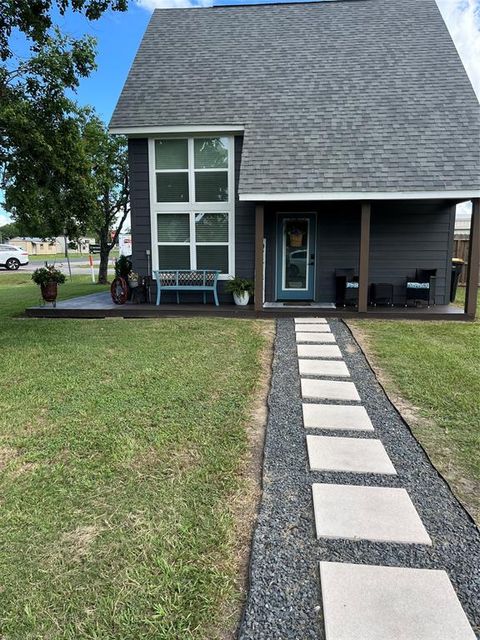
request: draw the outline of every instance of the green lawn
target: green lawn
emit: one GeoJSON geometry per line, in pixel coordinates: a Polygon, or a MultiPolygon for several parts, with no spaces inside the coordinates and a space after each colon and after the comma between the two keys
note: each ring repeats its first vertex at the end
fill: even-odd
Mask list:
{"type": "MultiPolygon", "coordinates": [[[[41,320],[10,317],[38,299],[38,292],[27,276],[17,274],[0,277],[0,350],[4,375],[0,397],[0,540],[1,640],[106,639],[178,640],[222,638],[236,626],[239,595],[235,505],[251,487],[243,463],[248,449],[247,416],[261,372],[261,360],[267,341],[264,322],[213,319],[113,320],[41,320]]],[[[62,297],[100,290],[82,276],[61,287],[62,297]]]]}
{"type": "MultiPolygon", "coordinates": [[[[471,323],[457,322],[397,322],[389,321],[355,321],[351,326],[359,328],[366,338],[368,353],[385,374],[389,390],[397,393],[415,407],[418,420],[412,422],[415,434],[439,469],[451,483],[457,494],[480,521],[480,322],[471,323]]],[[[464,291],[460,290],[458,304],[462,303],[464,291]]]]}

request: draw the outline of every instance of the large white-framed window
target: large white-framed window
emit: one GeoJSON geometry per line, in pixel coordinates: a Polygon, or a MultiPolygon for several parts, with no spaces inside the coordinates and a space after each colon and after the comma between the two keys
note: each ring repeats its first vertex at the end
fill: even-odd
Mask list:
{"type": "Polygon", "coordinates": [[[235,191],[234,178],[234,136],[200,135],[172,135],[149,139],[150,188],[152,243],[152,269],[220,269],[220,278],[227,279],[235,275],[234,218],[235,191]]]}

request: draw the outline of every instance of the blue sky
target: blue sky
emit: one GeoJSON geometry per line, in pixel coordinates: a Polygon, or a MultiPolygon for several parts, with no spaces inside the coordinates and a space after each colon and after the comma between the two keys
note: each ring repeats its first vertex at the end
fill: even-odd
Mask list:
{"type": "MultiPolygon", "coordinates": [[[[61,30],[77,37],[87,32],[98,39],[97,70],[89,78],[82,81],[76,97],[79,103],[93,105],[104,120],[109,120],[144,31],[154,7],[180,7],[200,5],[208,6],[212,4],[211,0],[130,0],[128,12],[122,13],[109,12],[98,21],[93,23],[71,12],[58,20],[61,30]]],[[[480,98],[480,0],[436,0],[439,6],[479,98],[480,98]]],[[[248,4],[251,0],[215,0],[215,4],[248,4]]],[[[8,216],[0,209],[0,225],[8,220],[8,216]]]]}

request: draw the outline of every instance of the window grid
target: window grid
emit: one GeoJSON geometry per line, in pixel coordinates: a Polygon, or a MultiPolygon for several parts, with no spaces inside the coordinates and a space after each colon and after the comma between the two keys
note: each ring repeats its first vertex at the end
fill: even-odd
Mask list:
{"type": "Polygon", "coordinates": [[[194,138],[213,138],[226,136],[205,136],[187,137],[178,138],[187,140],[188,169],[156,169],[155,156],[155,139],[150,139],[150,156],[152,183],[151,193],[154,197],[152,211],[152,241],[152,253],[153,257],[152,264],[154,269],[158,268],[158,249],[162,246],[169,246],[190,247],[190,269],[197,269],[196,246],[228,247],[228,274],[223,274],[219,277],[228,278],[234,276],[234,137],[228,137],[228,167],[204,168],[195,169],[194,162],[194,138]],[[227,173],[228,195],[226,201],[203,202],[195,203],[195,176],[196,172],[220,172],[227,173]],[[188,180],[189,202],[157,202],[156,183],[156,173],[188,173],[188,180]],[[209,214],[211,213],[226,213],[228,217],[228,242],[197,242],[195,216],[199,214],[209,214]],[[189,214],[190,230],[190,238],[188,243],[158,241],[157,228],[157,215],[168,214],[189,214]]]}

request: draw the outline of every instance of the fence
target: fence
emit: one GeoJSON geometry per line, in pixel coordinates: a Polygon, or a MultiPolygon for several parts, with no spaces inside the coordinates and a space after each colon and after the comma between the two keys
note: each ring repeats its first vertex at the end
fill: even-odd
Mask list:
{"type": "MultiPolygon", "coordinates": [[[[462,259],[465,263],[462,273],[459,280],[459,284],[464,285],[466,284],[467,270],[468,260],[469,242],[469,238],[463,238],[459,239],[457,238],[454,240],[453,257],[462,259]]],[[[480,282],[480,272],[479,274],[479,284],[480,282]]]]}

